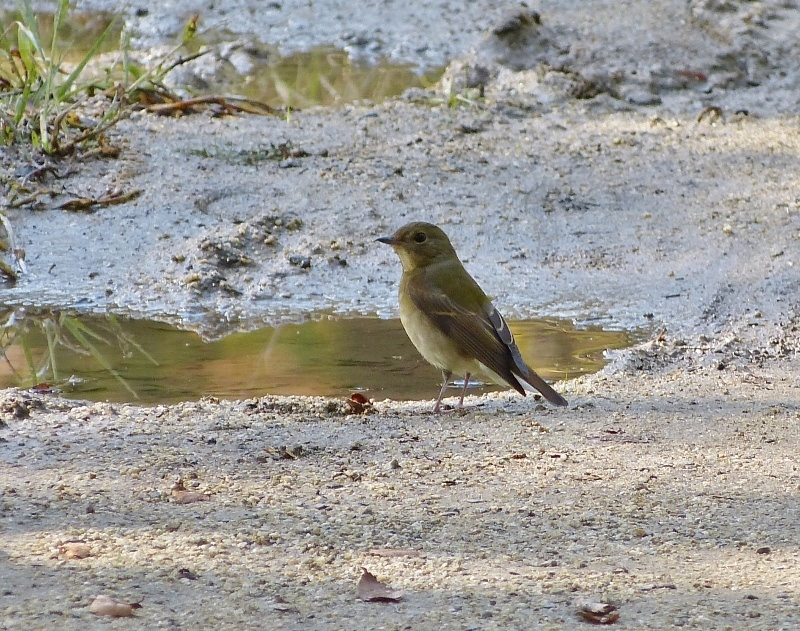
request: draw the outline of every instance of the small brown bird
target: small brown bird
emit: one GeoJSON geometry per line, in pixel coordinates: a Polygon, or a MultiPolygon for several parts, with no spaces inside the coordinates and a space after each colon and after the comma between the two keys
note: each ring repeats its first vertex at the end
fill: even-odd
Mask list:
{"type": "Polygon", "coordinates": [[[526,365],[505,320],[463,266],[445,233],[435,225],[423,221],[404,225],[390,237],[383,237],[376,240],[391,245],[399,256],[403,269],[399,292],[399,302],[401,322],[413,344],[427,361],[442,371],[444,381],[433,411],[438,413],[449,380],[453,373],[466,376],[458,406],[462,406],[470,376],[479,374],[498,384],[511,386],[525,397],[524,385],[535,388],[552,404],[566,407],[567,401],[526,365]]]}

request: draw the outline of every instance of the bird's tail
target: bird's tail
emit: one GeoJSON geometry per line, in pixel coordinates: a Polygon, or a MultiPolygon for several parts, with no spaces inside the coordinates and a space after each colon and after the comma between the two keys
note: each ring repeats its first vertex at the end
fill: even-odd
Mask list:
{"type": "Polygon", "coordinates": [[[528,386],[528,389],[537,391],[550,403],[557,406],[567,406],[568,402],[538,375],[532,369],[528,368],[527,374],[519,375],[519,381],[522,383],[523,387],[528,386]]]}

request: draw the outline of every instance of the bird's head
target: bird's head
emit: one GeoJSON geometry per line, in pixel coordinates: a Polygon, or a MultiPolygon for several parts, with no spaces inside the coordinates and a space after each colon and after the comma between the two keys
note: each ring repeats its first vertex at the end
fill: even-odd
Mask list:
{"type": "Polygon", "coordinates": [[[391,245],[397,253],[406,272],[443,260],[457,257],[456,253],[447,236],[440,228],[432,224],[424,222],[414,222],[406,225],[397,230],[392,236],[379,238],[376,241],[391,245]]]}

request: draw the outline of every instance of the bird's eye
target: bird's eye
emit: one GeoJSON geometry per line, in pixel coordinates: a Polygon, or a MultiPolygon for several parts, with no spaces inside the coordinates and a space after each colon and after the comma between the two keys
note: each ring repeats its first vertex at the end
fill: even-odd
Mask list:
{"type": "Polygon", "coordinates": [[[419,232],[414,235],[414,240],[418,243],[422,243],[426,241],[427,237],[425,233],[423,232],[419,232]]]}

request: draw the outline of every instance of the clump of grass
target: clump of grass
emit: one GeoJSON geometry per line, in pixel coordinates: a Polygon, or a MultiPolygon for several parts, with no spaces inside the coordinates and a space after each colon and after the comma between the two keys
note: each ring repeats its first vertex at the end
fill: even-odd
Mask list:
{"type": "MultiPolygon", "coordinates": [[[[0,55],[3,61],[0,72],[0,140],[5,144],[28,143],[48,154],[65,154],[73,150],[78,143],[68,141],[64,128],[70,113],[74,112],[89,92],[90,86],[80,80],[86,66],[95,55],[112,29],[113,21],[79,62],[67,73],[63,57],[64,51],[58,51],[58,36],[69,10],[69,0],[60,0],[54,18],[52,41],[47,48],[40,35],[37,21],[29,0],[23,0],[20,7],[21,19],[15,21],[4,31],[0,40],[0,55]]],[[[115,98],[84,139],[97,136],[120,118],[120,100],[115,98]]]]}
{"type": "Polygon", "coordinates": [[[179,44],[150,69],[142,68],[130,62],[128,51],[128,35],[123,29],[119,55],[100,80],[88,77],[87,66],[97,55],[107,38],[117,28],[117,18],[113,19],[85,54],[73,66],[65,62],[67,51],[59,48],[59,36],[70,10],[69,0],[60,0],[53,18],[52,40],[47,43],[42,41],[36,17],[29,0],[22,0],[19,11],[20,19],[14,21],[0,35],[0,144],[30,145],[48,155],[61,156],[71,154],[78,148],[104,144],[104,133],[129,114],[135,104],[160,100],[159,93],[171,94],[163,86],[163,79],[170,70],[196,56],[176,58],[176,54],[196,33],[197,17],[189,21],[179,44]],[[79,111],[88,104],[93,99],[93,117],[80,117],[79,111]]]}
{"type": "MultiPolygon", "coordinates": [[[[103,51],[110,36],[119,30],[117,18],[112,19],[86,52],[73,63],[68,62],[69,46],[61,46],[62,32],[69,29],[70,0],[59,0],[53,19],[51,39],[45,43],[30,0],[20,0],[18,18],[0,30],[0,146],[16,145],[26,149],[31,148],[50,159],[37,164],[37,170],[54,170],[51,160],[78,152],[83,156],[117,157],[120,150],[109,143],[106,132],[140,106],[180,100],[163,85],[166,75],[177,66],[197,57],[202,53],[185,56],[178,54],[196,34],[197,15],[188,21],[180,43],[148,68],[132,63],[129,53],[129,34],[121,28],[119,53],[100,75],[90,64],[103,51]]],[[[0,259],[0,280],[15,281],[19,272],[25,273],[24,251],[15,246],[13,230],[3,209],[36,203],[39,196],[53,192],[30,187],[22,180],[0,176],[6,190],[0,206],[0,226],[7,236],[0,236],[0,252],[11,252],[17,269],[0,259]]]]}

